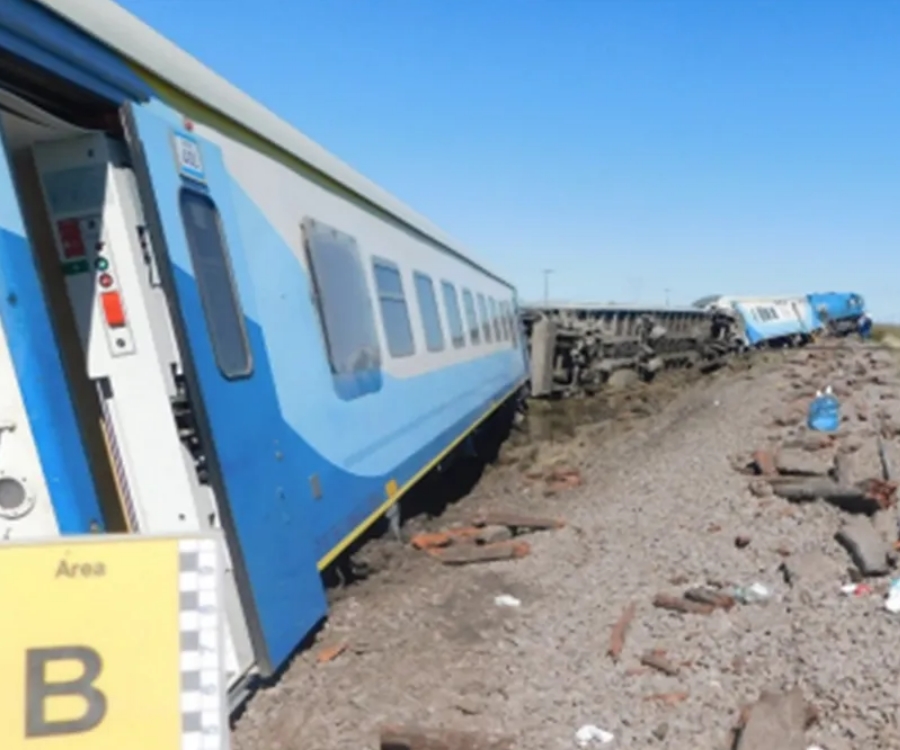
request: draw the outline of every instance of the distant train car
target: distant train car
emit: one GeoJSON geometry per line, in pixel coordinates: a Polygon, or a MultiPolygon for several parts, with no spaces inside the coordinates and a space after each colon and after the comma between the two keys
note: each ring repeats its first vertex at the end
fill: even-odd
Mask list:
{"type": "Polygon", "coordinates": [[[703,309],[732,308],[742,320],[741,330],[747,346],[753,347],[764,346],[796,345],[808,342],[816,332],[822,328],[822,323],[806,296],[776,297],[743,297],[719,295],[711,295],[695,301],[694,305],[703,309]]]}
{"type": "Polygon", "coordinates": [[[0,461],[0,540],[14,540],[113,530],[139,533],[220,530],[226,560],[226,672],[232,697],[258,672],[267,675],[278,669],[328,611],[320,573],[415,484],[492,418],[510,416],[528,372],[514,286],[477,262],[444,234],[110,0],[3,0],[0,6],[0,389],[4,393],[0,461]]]}
{"type": "Polygon", "coordinates": [[[531,392],[532,396],[569,395],[598,388],[620,370],[633,370],[646,379],[666,367],[697,365],[708,369],[717,365],[740,344],[733,338],[734,314],[718,315],[695,307],[645,306],[610,303],[549,302],[544,304],[524,305],[522,309],[524,328],[528,338],[531,369],[531,392]]]}
{"type": "Polygon", "coordinates": [[[825,293],[814,293],[807,295],[809,303],[828,330],[836,335],[844,335],[856,331],[860,317],[865,313],[865,299],[857,293],[849,292],[827,292],[825,293]]]}

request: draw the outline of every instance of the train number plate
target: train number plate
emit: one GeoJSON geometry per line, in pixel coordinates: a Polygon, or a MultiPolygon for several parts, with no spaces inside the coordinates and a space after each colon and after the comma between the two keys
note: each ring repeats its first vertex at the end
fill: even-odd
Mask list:
{"type": "Polygon", "coordinates": [[[205,182],[205,175],[200,148],[196,139],[184,133],[175,132],[173,136],[175,154],[179,171],[183,176],[196,181],[205,182]]]}

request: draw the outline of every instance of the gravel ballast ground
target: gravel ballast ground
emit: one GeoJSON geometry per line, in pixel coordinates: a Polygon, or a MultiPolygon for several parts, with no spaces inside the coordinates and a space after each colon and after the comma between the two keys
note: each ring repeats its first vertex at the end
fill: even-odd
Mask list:
{"type": "Polygon", "coordinates": [[[255,696],[234,729],[234,750],[368,750],[378,747],[378,726],[388,722],[512,735],[521,750],[573,749],[578,728],[591,723],[614,734],[616,748],[724,749],[741,707],[756,700],[762,689],[798,686],[820,716],[803,741],[830,750],[899,748],[900,616],[885,612],[883,593],[890,576],[869,580],[873,592],[855,596],[841,593],[853,563],[834,537],[847,514],[822,501],[794,504],[749,485],[760,482],[740,471],[756,448],[777,447],[790,438],[806,439],[802,419],[815,390],[830,383],[837,387],[845,420],[834,447],[808,453],[811,457],[846,452],[854,480],[881,477],[875,434],[882,429],[892,449],[900,444],[900,405],[896,363],[892,353],[855,343],[760,357],[751,369],[732,369],[689,385],[647,417],[580,428],[572,438],[505,450],[505,465],[492,467],[470,495],[426,527],[442,529],[483,509],[508,510],[563,518],[565,528],[527,535],[532,553],[520,559],[450,568],[395,540],[376,540],[362,552],[378,562],[379,573],[337,593],[327,625],[315,646],[298,656],[277,684],[255,696]],[[702,615],[676,614],[651,605],[656,593],[680,595],[686,588],[711,583],[745,586],[758,582],[772,589],[771,600],[702,615]],[[537,475],[555,461],[579,468],[582,485],[549,493],[537,475]],[[637,609],[618,662],[607,656],[612,628],[630,601],[637,609]],[[673,676],[640,667],[640,656],[660,648],[680,672],[673,676]],[[794,561],[802,580],[789,587],[779,567],[794,561]],[[521,601],[520,607],[497,606],[494,598],[507,593],[521,601]],[[317,659],[326,647],[347,646],[330,662],[317,659]]]}

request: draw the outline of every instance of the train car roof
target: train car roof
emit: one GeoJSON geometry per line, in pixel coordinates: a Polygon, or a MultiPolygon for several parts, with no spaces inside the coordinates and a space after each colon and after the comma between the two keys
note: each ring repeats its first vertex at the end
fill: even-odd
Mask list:
{"type": "Polygon", "coordinates": [[[39,4],[65,19],[86,33],[193,99],[253,132],[265,140],[339,183],[345,188],[431,240],[456,257],[511,288],[512,284],[480,263],[452,237],[379,186],[360,174],[288,123],[112,0],[34,0],[39,4]]]}
{"type": "Polygon", "coordinates": [[[742,304],[777,303],[790,302],[800,300],[806,300],[807,296],[804,294],[796,295],[779,295],[757,296],[729,297],[729,301],[733,303],[742,304]]]}
{"type": "Polygon", "coordinates": [[[520,308],[527,310],[571,310],[631,312],[650,312],[683,313],[699,314],[703,311],[691,306],[640,305],[636,304],[608,302],[608,303],[563,301],[557,302],[549,301],[545,303],[520,303],[520,308]]]}

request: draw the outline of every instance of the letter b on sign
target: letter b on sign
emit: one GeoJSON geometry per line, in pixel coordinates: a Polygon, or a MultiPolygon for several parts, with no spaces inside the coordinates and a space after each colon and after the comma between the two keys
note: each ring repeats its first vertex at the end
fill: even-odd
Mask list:
{"type": "Polygon", "coordinates": [[[25,734],[27,738],[47,737],[88,732],[98,726],[103,720],[107,711],[107,700],[105,694],[96,688],[93,684],[102,672],[102,660],[98,652],[89,647],[73,645],[48,648],[35,648],[26,650],[26,666],[25,685],[26,689],[25,724],[25,734]],[[81,699],[83,710],[80,716],[63,720],[47,720],[47,699],[66,697],[81,699]],[[48,681],[47,666],[54,662],[81,662],[81,675],[75,679],[52,682],[48,681]]]}

